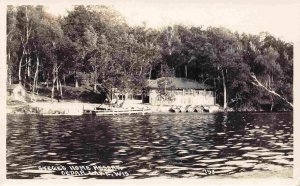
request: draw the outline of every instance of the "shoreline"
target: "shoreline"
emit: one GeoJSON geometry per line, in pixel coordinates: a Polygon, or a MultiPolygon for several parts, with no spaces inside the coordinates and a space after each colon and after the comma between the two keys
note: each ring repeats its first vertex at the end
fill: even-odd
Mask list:
{"type": "MultiPolygon", "coordinates": [[[[108,106],[108,104],[90,103],[75,101],[70,101],[52,102],[46,101],[48,102],[29,102],[14,104],[6,104],[6,114],[24,114],[47,115],[84,115],[83,110],[86,109],[91,109],[91,110],[97,106],[104,105],[108,106]]],[[[131,108],[150,109],[151,113],[160,114],[160,113],[164,114],[168,113],[173,114],[183,114],[181,113],[174,113],[170,111],[171,106],[159,106],[140,103],[136,103],[134,104],[128,103],[121,108],[131,108]]],[[[263,112],[269,113],[269,111],[263,111],[259,110],[253,111],[241,111],[231,110],[225,111],[220,109],[214,112],[186,112],[191,114],[195,113],[195,114],[199,113],[203,114],[220,113],[226,113],[235,112],[242,113],[246,112],[259,113],[265,113],[263,112]]],[[[281,112],[293,112],[291,111],[278,111],[281,112]]]]}
{"type": "MultiPolygon", "coordinates": [[[[109,106],[106,104],[84,103],[85,102],[67,102],[63,101],[61,102],[35,102],[19,104],[11,105],[6,105],[6,114],[25,114],[46,115],[84,115],[83,111],[84,109],[88,109],[93,110],[95,107],[103,105],[109,106]]],[[[169,108],[170,110],[170,106],[155,106],[143,104],[127,104],[122,107],[123,108],[140,108],[151,109],[151,113],[170,113],[169,108]]]]}

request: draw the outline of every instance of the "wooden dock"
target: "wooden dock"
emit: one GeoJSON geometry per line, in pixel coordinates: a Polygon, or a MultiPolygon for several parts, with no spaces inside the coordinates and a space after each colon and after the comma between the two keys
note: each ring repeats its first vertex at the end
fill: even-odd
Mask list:
{"type": "Polygon", "coordinates": [[[138,108],[120,108],[104,106],[96,107],[93,109],[83,109],[83,114],[101,115],[114,115],[129,114],[127,115],[134,114],[144,114],[153,112],[150,110],[152,109],[138,108]]]}

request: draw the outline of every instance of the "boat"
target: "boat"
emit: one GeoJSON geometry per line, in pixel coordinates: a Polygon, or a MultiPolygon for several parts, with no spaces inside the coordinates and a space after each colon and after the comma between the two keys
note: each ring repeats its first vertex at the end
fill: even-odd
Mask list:
{"type": "Polygon", "coordinates": [[[194,111],[199,113],[203,113],[204,111],[203,110],[203,106],[199,106],[199,105],[195,107],[194,111]]]}
{"type": "Polygon", "coordinates": [[[171,112],[173,112],[177,113],[181,112],[180,107],[178,106],[173,105],[169,110],[171,112]]]}
{"type": "Polygon", "coordinates": [[[183,112],[188,112],[188,106],[181,106],[180,108],[180,112],[185,113],[183,112]]]}
{"type": "Polygon", "coordinates": [[[202,113],[211,113],[220,112],[221,110],[219,105],[191,105],[183,106],[173,105],[169,110],[170,112],[179,113],[193,112],[202,113]]]}
{"type": "Polygon", "coordinates": [[[210,107],[206,106],[203,106],[203,111],[206,112],[210,112],[210,107]]]}
{"type": "Polygon", "coordinates": [[[195,106],[189,105],[187,108],[187,112],[195,112],[195,106]]]}

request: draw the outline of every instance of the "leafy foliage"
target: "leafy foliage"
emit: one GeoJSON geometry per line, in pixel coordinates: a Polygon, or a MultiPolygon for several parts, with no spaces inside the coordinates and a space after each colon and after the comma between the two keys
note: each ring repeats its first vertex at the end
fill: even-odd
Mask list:
{"type": "Polygon", "coordinates": [[[37,86],[36,82],[46,82],[52,86],[52,97],[54,93],[54,86],[58,87],[57,92],[63,93],[61,83],[74,86],[78,84],[93,88],[94,93],[104,93],[109,96],[113,87],[124,93],[131,91],[140,91],[149,79],[155,79],[161,77],[184,77],[213,86],[216,92],[218,103],[231,107],[237,110],[282,110],[291,109],[290,104],[293,100],[292,88],[293,82],[293,44],[285,42],[266,33],[255,35],[234,33],[225,28],[210,27],[206,29],[199,27],[188,27],[181,25],[171,25],[160,30],[149,28],[145,25],[133,27],[127,25],[124,17],[114,10],[105,6],[75,6],[74,10],[70,11],[66,17],[56,17],[45,12],[43,6],[7,6],[7,51],[8,83],[20,82],[29,90],[34,91],[37,86]],[[260,83],[264,88],[255,85],[254,81],[260,83]]]}

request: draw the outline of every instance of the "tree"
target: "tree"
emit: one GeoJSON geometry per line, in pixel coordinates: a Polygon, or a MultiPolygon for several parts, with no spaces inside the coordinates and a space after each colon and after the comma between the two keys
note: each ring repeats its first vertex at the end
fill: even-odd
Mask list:
{"type": "MultiPolygon", "coordinates": [[[[178,26],[169,26],[162,31],[161,41],[162,45],[162,61],[166,64],[168,65],[172,72],[172,75],[175,76],[176,70],[180,63],[180,58],[179,58],[181,51],[182,44],[178,30],[178,26]]],[[[164,67],[164,66],[161,62],[161,69],[159,70],[163,71],[164,67]]]]}
{"type": "Polygon", "coordinates": [[[226,111],[227,107],[227,83],[226,76],[229,76],[229,70],[237,67],[237,63],[241,61],[240,43],[239,42],[236,36],[228,30],[223,28],[214,28],[210,27],[212,28],[208,28],[207,33],[209,40],[210,45],[211,43],[211,53],[210,57],[216,69],[220,72],[222,81],[223,89],[223,107],[226,111]]]}
{"type": "MultiPolygon", "coordinates": [[[[63,97],[62,84],[73,83],[77,88],[80,83],[88,89],[92,84],[94,93],[105,93],[110,100],[113,88],[117,88],[123,94],[129,91],[138,92],[145,86],[148,80],[163,77],[184,77],[214,86],[218,103],[223,102],[224,109],[230,107],[239,110],[258,110],[262,109],[279,110],[290,109],[293,105],[293,44],[285,42],[267,33],[257,35],[232,33],[229,29],[211,27],[204,29],[200,27],[188,27],[181,25],[172,25],[160,30],[150,28],[146,25],[131,27],[126,24],[124,17],[114,10],[105,6],[77,6],[65,17],[56,17],[45,12],[43,6],[26,6],[7,6],[7,55],[8,83],[17,82],[22,83],[26,89],[37,95],[39,82],[45,81],[52,86],[51,93],[52,101],[55,96],[63,97]]],[[[164,83],[161,83],[162,95],[164,90],[164,83]]]]}
{"type": "Polygon", "coordinates": [[[17,52],[17,48],[19,47],[18,35],[16,15],[17,14],[16,9],[14,6],[9,5],[8,7],[7,5],[7,32],[6,36],[7,40],[7,70],[8,74],[7,79],[8,84],[12,84],[13,80],[14,82],[13,75],[15,72],[16,66],[17,64],[14,62],[18,60],[17,52]]]}
{"type": "Polygon", "coordinates": [[[18,76],[19,83],[21,84],[23,79],[23,83],[26,87],[25,77],[26,79],[26,70],[29,77],[30,75],[30,65],[31,60],[30,56],[31,52],[31,48],[29,46],[29,41],[31,36],[32,26],[32,15],[34,15],[34,10],[33,6],[21,6],[17,8],[17,13],[16,17],[17,21],[17,25],[16,25],[19,31],[19,38],[21,43],[20,50],[21,55],[19,59],[18,76]],[[24,78],[22,78],[22,67],[23,67],[25,66],[24,78]],[[25,57],[25,63],[23,66],[23,61],[25,57]]]}
{"type": "Polygon", "coordinates": [[[163,102],[168,101],[173,101],[175,98],[174,94],[171,94],[173,93],[168,90],[173,89],[174,89],[173,81],[169,78],[165,77],[166,78],[162,78],[157,82],[158,88],[158,97],[160,101],[160,105],[162,105],[163,102]]]}
{"type": "Polygon", "coordinates": [[[66,40],[64,39],[64,35],[58,20],[54,17],[50,15],[45,15],[45,17],[42,21],[42,25],[44,29],[45,30],[40,30],[40,36],[37,40],[43,43],[39,43],[39,47],[43,46],[43,55],[44,55],[47,62],[44,63],[44,68],[49,70],[48,73],[52,75],[52,81],[51,98],[53,102],[54,97],[55,85],[56,83],[56,88],[58,93],[61,97],[62,96],[61,77],[62,68],[64,64],[65,60],[62,60],[63,53],[61,51],[61,47],[65,44],[63,44],[66,40]]]}
{"type": "MultiPolygon", "coordinates": [[[[271,88],[267,85],[263,85],[263,83],[259,81],[255,75],[256,74],[251,74],[251,76],[253,79],[252,85],[253,83],[255,86],[263,88],[265,90],[271,94],[276,96],[283,100],[284,101],[292,107],[293,107],[293,104],[291,103],[285,98],[281,95],[277,93],[271,88]]],[[[272,112],[272,108],[271,106],[271,110],[272,112]]]]}
{"type": "MultiPolygon", "coordinates": [[[[249,37],[251,45],[250,51],[252,51],[253,55],[252,59],[251,68],[252,73],[250,75],[251,83],[260,89],[260,95],[255,96],[261,100],[260,102],[270,102],[270,110],[272,111],[274,106],[280,102],[277,101],[282,100],[286,103],[292,108],[292,104],[287,100],[286,96],[291,99],[291,87],[292,81],[290,80],[290,76],[286,74],[286,70],[293,64],[289,60],[290,58],[285,55],[286,47],[287,45],[281,41],[274,38],[267,33],[261,33],[260,36],[254,37],[249,37]],[[281,92],[281,95],[277,93],[277,92],[281,92]]],[[[289,69],[287,73],[292,73],[289,69]]]]}

